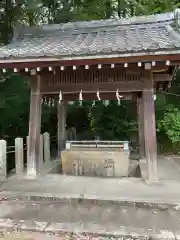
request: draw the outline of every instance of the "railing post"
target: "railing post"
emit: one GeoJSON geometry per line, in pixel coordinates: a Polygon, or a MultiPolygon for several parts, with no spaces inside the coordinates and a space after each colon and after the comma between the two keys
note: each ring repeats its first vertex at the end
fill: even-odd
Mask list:
{"type": "Polygon", "coordinates": [[[43,152],[44,145],[43,147],[44,144],[43,143],[43,136],[44,135],[40,134],[40,152],[39,159],[40,157],[39,162],[39,171],[41,172],[43,165],[44,161],[43,152]]]}
{"type": "Polygon", "coordinates": [[[0,140],[0,181],[2,181],[6,179],[7,175],[7,144],[5,140],[0,140]]]}
{"type": "Polygon", "coordinates": [[[16,138],[15,141],[15,162],[16,174],[20,176],[24,173],[24,158],[23,143],[23,138],[16,138]]]}
{"type": "Polygon", "coordinates": [[[50,136],[48,132],[46,132],[43,134],[44,144],[44,157],[45,163],[50,161],[50,136]]]}
{"type": "Polygon", "coordinates": [[[27,168],[28,170],[29,158],[29,136],[27,136],[26,139],[27,153],[27,168]]]}

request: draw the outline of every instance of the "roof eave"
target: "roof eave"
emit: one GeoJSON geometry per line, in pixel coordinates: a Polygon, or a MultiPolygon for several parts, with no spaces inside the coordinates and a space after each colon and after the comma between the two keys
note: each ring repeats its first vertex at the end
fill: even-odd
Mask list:
{"type": "Polygon", "coordinates": [[[180,54],[180,49],[176,49],[178,50],[159,51],[140,52],[138,53],[128,53],[112,54],[108,54],[90,55],[71,56],[59,57],[42,57],[26,58],[2,59],[1,57],[0,62],[1,64],[12,63],[18,63],[25,62],[23,63],[42,62],[54,62],[78,60],[97,60],[104,59],[125,58],[138,57],[136,58],[142,57],[146,57],[147,61],[148,59],[148,57],[156,56],[172,55],[176,55],[180,54]]]}

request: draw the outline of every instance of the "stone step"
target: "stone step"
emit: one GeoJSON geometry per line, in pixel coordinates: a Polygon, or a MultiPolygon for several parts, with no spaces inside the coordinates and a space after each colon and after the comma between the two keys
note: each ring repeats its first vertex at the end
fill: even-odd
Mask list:
{"type": "MultiPolygon", "coordinates": [[[[124,239],[166,239],[171,240],[180,239],[180,212],[176,210],[172,209],[143,208],[131,206],[120,206],[116,203],[110,203],[102,204],[94,202],[73,202],[63,201],[59,202],[41,201],[31,201],[9,200],[3,200],[0,205],[0,230],[5,231],[15,229],[22,231],[23,230],[43,232],[55,234],[80,235],[93,236],[97,239],[117,239],[121,237],[124,239]]],[[[80,238],[70,238],[73,239],[82,239],[80,238]]]]}
{"type": "Polygon", "coordinates": [[[14,199],[28,201],[28,200],[39,201],[60,202],[61,200],[65,200],[74,202],[79,201],[106,203],[107,202],[112,203],[117,202],[121,206],[128,206],[145,208],[172,209],[180,209],[180,198],[179,181],[170,180],[161,182],[155,185],[147,185],[141,180],[136,178],[114,179],[111,178],[107,179],[87,177],[77,177],[52,174],[43,176],[38,176],[37,179],[32,180],[22,179],[10,179],[1,184],[0,189],[0,198],[12,200],[14,199]]]}
{"type": "Polygon", "coordinates": [[[66,202],[72,204],[76,204],[81,202],[86,203],[92,204],[103,205],[105,206],[110,204],[114,205],[114,204],[119,207],[128,206],[126,207],[147,208],[156,208],[160,210],[166,209],[179,210],[180,208],[180,200],[179,202],[175,201],[170,202],[163,199],[161,200],[149,199],[151,200],[142,199],[120,198],[114,199],[102,197],[97,195],[98,196],[85,195],[81,194],[77,195],[61,194],[57,194],[43,193],[45,194],[34,192],[23,192],[23,193],[12,191],[4,191],[0,192],[0,202],[4,200],[12,201],[14,200],[25,201],[44,202],[57,203],[66,202]]]}

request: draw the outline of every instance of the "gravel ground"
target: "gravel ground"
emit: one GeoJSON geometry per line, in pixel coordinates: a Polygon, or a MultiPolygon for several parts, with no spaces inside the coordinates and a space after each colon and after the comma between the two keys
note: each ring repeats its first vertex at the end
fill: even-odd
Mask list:
{"type": "MultiPolygon", "coordinates": [[[[0,240],[125,240],[125,239],[129,240],[133,240],[133,238],[111,237],[102,237],[98,236],[82,235],[74,235],[76,234],[71,235],[67,234],[57,235],[50,235],[45,233],[27,232],[7,232],[9,233],[4,233],[4,234],[0,236],[0,240]]],[[[148,240],[145,238],[143,239],[139,239],[142,240],[148,240]]]]}
{"type": "Polygon", "coordinates": [[[1,235],[3,236],[0,236],[0,239],[3,240],[59,240],[57,239],[61,240],[61,238],[59,238],[56,236],[50,236],[46,234],[37,233],[27,232],[15,232],[9,233],[11,232],[7,232],[1,235]]]}

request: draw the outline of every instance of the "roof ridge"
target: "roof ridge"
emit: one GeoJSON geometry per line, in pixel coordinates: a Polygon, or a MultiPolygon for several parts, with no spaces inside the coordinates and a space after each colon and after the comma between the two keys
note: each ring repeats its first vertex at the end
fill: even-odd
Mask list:
{"type": "MultiPolygon", "coordinates": [[[[97,20],[83,21],[71,22],[60,24],[54,24],[54,26],[68,26],[69,24],[69,28],[72,24],[73,28],[76,24],[78,25],[80,24],[85,25],[89,25],[89,23],[93,23],[91,24],[94,25],[98,24],[99,27],[100,26],[104,26],[103,22],[104,23],[113,23],[113,25],[126,25],[147,23],[160,22],[172,20],[174,19],[174,12],[170,12],[166,13],[156,14],[137,16],[134,16],[126,18],[118,19],[120,18],[114,18],[97,20]],[[103,25],[99,25],[100,23],[103,25]]],[[[50,25],[44,25],[44,27],[48,26],[50,25]]],[[[111,26],[110,24],[109,26],[111,26]]]]}
{"type": "Polygon", "coordinates": [[[42,30],[42,34],[48,32],[50,33],[54,31],[61,31],[63,32],[67,30],[74,30],[74,31],[86,29],[94,29],[98,28],[111,27],[131,25],[149,24],[153,23],[162,22],[174,21],[176,13],[180,13],[180,9],[177,9],[173,12],[163,13],[154,15],[140,16],[135,16],[128,18],[124,18],[120,19],[114,18],[97,20],[85,21],[70,22],[58,24],[49,24],[30,27],[30,26],[21,25],[17,26],[14,30],[14,36],[13,41],[26,36],[31,36],[34,34],[40,35],[42,30]]]}
{"type": "Polygon", "coordinates": [[[8,59],[12,58],[16,59],[35,58],[50,58],[54,57],[58,59],[70,60],[75,59],[108,58],[152,55],[157,54],[161,55],[166,54],[176,54],[180,52],[180,37],[178,21],[180,18],[180,10],[172,13],[167,13],[155,15],[136,17],[121,20],[113,19],[106,20],[70,23],[52,26],[39,26],[35,28],[20,26],[20,32],[17,32],[17,37],[15,41],[5,47],[0,49],[0,59],[8,59]],[[84,31],[88,33],[83,35],[84,31]],[[57,35],[57,39],[53,38],[57,35]]]}

